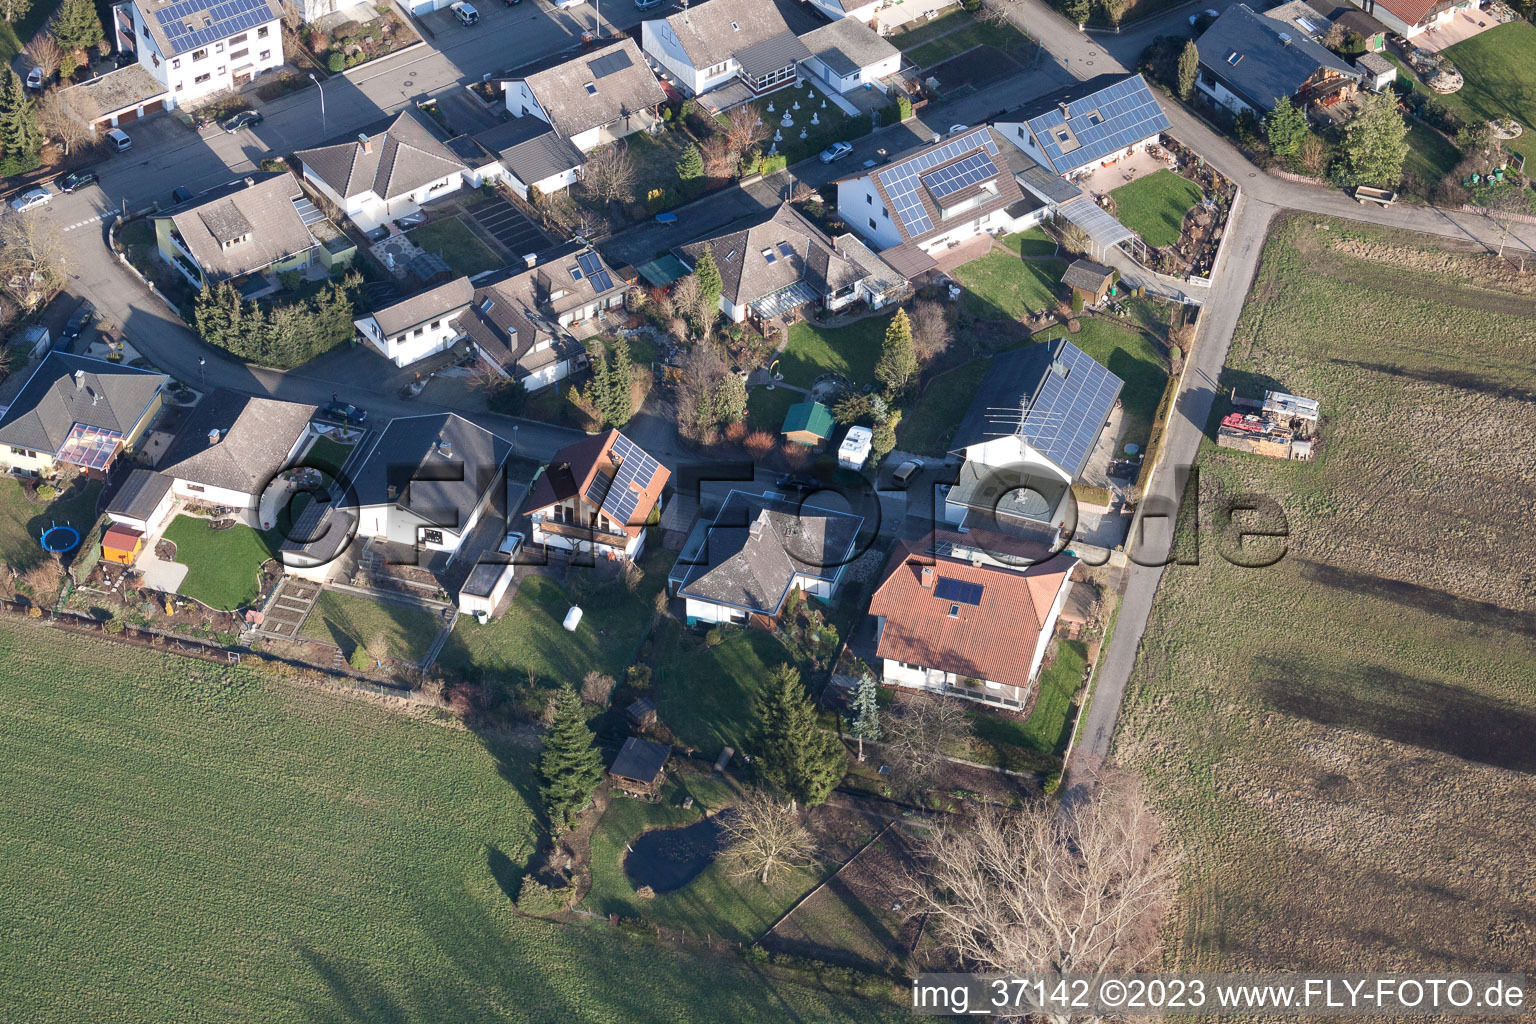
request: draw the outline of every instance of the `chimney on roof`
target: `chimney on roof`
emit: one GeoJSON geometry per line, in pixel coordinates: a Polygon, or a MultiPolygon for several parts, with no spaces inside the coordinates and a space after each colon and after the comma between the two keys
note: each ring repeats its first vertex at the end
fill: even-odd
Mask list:
{"type": "Polygon", "coordinates": [[[926,566],[921,569],[920,578],[920,585],[925,589],[932,589],[934,571],[932,566],[926,566]]]}
{"type": "Polygon", "coordinates": [[[211,428],[208,432],[207,438],[209,446],[217,445],[221,439],[221,431],[217,428],[211,428]]]}
{"type": "Polygon", "coordinates": [[[254,186],[255,182],[254,178],[251,176],[247,176],[243,178],[243,182],[246,187],[250,187],[254,186]]]}
{"type": "Polygon", "coordinates": [[[372,142],[370,137],[365,133],[359,133],[358,140],[365,154],[371,154],[372,150],[372,142]]]}
{"type": "Polygon", "coordinates": [[[767,527],[769,520],[769,515],[768,510],[764,509],[759,512],[758,516],[754,521],[749,528],[749,532],[752,539],[757,539],[761,537],[767,527]]]}
{"type": "Polygon", "coordinates": [[[1292,37],[1287,32],[1281,32],[1277,35],[1283,46],[1290,46],[1292,43],[1292,37]]]}
{"type": "Polygon", "coordinates": [[[388,484],[386,488],[386,498],[393,501],[397,496],[398,490],[396,485],[392,484],[388,484]]]}
{"type": "Polygon", "coordinates": [[[525,266],[529,269],[533,269],[537,264],[537,253],[529,253],[524,255],[525,266]]]}
{"type": "Polygon", "coordinates": [[[1070,111],[1066,102],[1063,101],[1058,103],[1059,109],[1064,120],[1070,120],[1070,111]]]}
{"type": "Polygon", "coordinates": [[[74,373],[74,381],[77,388],[83,388],[84,384],[85,372],[83,369],[77,369],[74,373]]]}
{"type": "Polygon", "coordinates": [[[451,457],[452,451],[452,442],[448,440],[439,440],[437,445],[439,453],[445,458],[451,457]]]}

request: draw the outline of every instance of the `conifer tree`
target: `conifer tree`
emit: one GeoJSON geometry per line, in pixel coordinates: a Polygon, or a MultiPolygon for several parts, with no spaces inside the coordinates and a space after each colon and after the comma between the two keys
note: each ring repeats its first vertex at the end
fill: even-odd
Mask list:
{"type": "Polygon", "coordinates": [[[556,693],[554,721],[546,738],[539,764],[542,800],[551,824],[557,828],[569,827],[578,813],[590,800],[602,776],[603,770],[599,752],[593,745],[594,736],[587,724],[580,696],[567,684],[556,693]]]}
{"type": "Polygon", "coordinates": [[[918,360],[915,349],[910,321],[905,309],[898,309],[886,329],[881,356],[875,367],[876,377],[884,384],[888,395],[898,395],[904,391],[918,371],[918,360]]]}
{"type": "Polygon", "coordinates": [[[713,257],[711,247],[706,244],[694,272],[698,280],[700,298],[706,324],[713,322],[723,290],[723,282],[721,274],[713,257]]]}
{"type": "Polygon", "coordinates": [[[704,168],[702,156],[696,144],[690,143],[683,151],[676,165],[677,173],[680,180],[686,182],[702,178],[704,168]]]}
{"type": "Polygon", "coordinates": [[[877,695],[877,684],[873,676],[866,672],[861,678],[853,705],[854,717],[852,730],[858,741],[858,760],[864,761],[863,744],[866,739],[872,742],[878,742],[882,734],[879,718],[879,709],[877,695]]]}
{"type": "Polygon", "coordinates": [[[792,665],[783,664],[773,670],[756,701],[755,754],[766,778],[793,799],[812,807],[824,801],[843,775],[843,752],[836,737],[818,727],[815,711],[801,683],[800,674],[792,665]]]}
{"type": "Polygon", "coordinates": [[[37,165],[37,156],[42,147],[43,136],[37,120],[35,106],[27,96],[21,79],[14,69],[8,69],[0,83],[0,146],[4,153],[4,168],[0,172],[6,175],[25,173],[37,165]]]}
{"type": "Polygon", "coordinates": [[[72,53],[99,44],[104,38],[105,34],[93,0],[63,0],[52,22],[53,36],[64,53],[72,53]]]}

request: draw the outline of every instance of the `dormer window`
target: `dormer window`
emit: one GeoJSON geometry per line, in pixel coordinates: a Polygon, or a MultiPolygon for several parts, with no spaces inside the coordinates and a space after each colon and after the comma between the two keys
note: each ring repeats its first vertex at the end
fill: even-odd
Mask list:
{"type": "Polygon", "coordinates": [[[480,311],[484,313],[489,313],[494,305],[494,300],[488,297],[479,306],[480,311]]]}
{"type": "Polygon", "coordinates": [[[1235,50],[1228,54],[1227,61],[1228,65],[1235,66],[1242,60],[1243,55],[1235,50]]]}
{"type": "Polygon", "coordinates": [[[1091,125],[1099,125],[1103,123],[1103,117],[1099,111],[1095,110],[1086,115],[1091,125]]]}
{"type": "Polygon", "coordinates": [[[248,232],[227,240],[222,243],[222,248],[229,249],[245,243],[249,242],[252,235],[248,232]]]}

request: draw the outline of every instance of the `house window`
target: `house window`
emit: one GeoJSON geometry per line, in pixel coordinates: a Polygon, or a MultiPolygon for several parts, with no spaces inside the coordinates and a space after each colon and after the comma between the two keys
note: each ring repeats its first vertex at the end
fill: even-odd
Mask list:
{"type": "Polygon", "coordinates": [[[953,618],[958,618],[960,609],[959,604],[951,604],[948,613],[948,617],[953,618]]]}
{"type": "Polygon", "coordinates": [[[179,92],[184,90],[184,83],[177,83],[175,87],[175,91],[179,92]]]}
{"type": "Polygon", "coordinates": [[[771,248],[766,248],[762,250],[762,257],[766,263],[772,264],[772,263],[776,262],[776,256],[774,252],[771,248]]]}
{"type": "Polygon", "coordinates": [[[198,484],[188,483],[186,486],[187,490],[198,493],[203,493],[205,490],[205,486],[198,484]]]}
{"type": "Polygon", "coordinates": [[[230,56],[231,60],[238,60],[247,57],[249,54],[249,48],[231,52],[230,56]]]}
{"type": "Polygon", "coordinates": [[[264,61],[270,59],[271,54],[271,50],[262,50],[259,55],[259,59],[264,61]]]}
{"type": "Polygon", "coordinates": [[[269,26],[262,26],[257,31],[257,38],[267,38],[269,34],[269,26]]]}
{"type": "Polygon", "coordinates": [[[224,52],[224,42],[218,42],[215,47],[215,52],[224,52]]]}
{"type": "Polygon", "coordinates": [[[412,334],[413,337],[419,337],[423,335],[425,328],[421,327],[416,327],[412,334]]]}
{"type": "Polygon", "coordinates": [[[11,454],[29,458],[36,458],[36,453],[24,448],[12,446],[10,450],[11,454]]]}
{"type": "Polygon", "coordinates": [[[441,320],[433,321],[430,325],[431,330],[435,331],[439,329],[441,324],[441,320]]]}
{"type": "Polygon", "coordinates": [[[203,48],[193,51],[191,58],[194,62],[202,60],[206,58],[208,54],[207,48],[203,48]]]}
{"type": "Polygon", "coordinates": [[[211,78],[211,73],[205,73],[194,78],[194,84],[202,84],[208,82],[211,78]]]}
{"type": "Polygon", "coordinates": [[[889,213],[888,209],[882,207],[882,217],[885,219],[889,219],[889,213]]]}
{"type": "MultiPolygon", "coordinates": [[[[181,62],[179,58],[176,58],[171,61],[171,69],[179,69],[181,62]]],[[[157,67],[158,65],[158,55],[151,54],[157,67]]]]}
{"type": "Polygon", "coordinates": [[[873,198],[871,194],[866,193],[866,197],[865,195],[867,205],[873,205],[873,198]]]}
{"type": "Polygon", "coordinates": [[[873,218],[869,218],[868,222],[869,226],[872,230],[878,230],[877,222],[873,218]]]}
{"type": "Polygon", "coordinates": [[[443,534],[441,530],[429,529],[423,530],[422,535],[423,542],[430,544],[443,545],[443,534]]]}
{"type": "Polygon", "coordinates": [[[239,45],[247,41],[248,33],[243,33],[238,36],[233,37],[228,41],[231,46],[239,45]]]}

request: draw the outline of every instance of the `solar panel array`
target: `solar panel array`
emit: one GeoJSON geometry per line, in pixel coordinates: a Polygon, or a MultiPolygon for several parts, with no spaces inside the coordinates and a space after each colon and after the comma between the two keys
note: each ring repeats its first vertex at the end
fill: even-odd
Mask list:
{"type": "Polygon", "coordinates": [[[1028,125],[1056,171],[1060,173],[1095,162],[1169,128],[1171,124],[1140,74],[1132,76],[1067,105],[1070,125],[1079,144],[1070,154],[1064,154],[1053,130],[1064,122],[1060,108],[1054,108],[1029,120],[1028,125]],[[1087,115],[1096,110],[1104,119],[1098,125],[1092,124],[1087,115]]]}
{"type": "Polygon", "coordinates": [[[936,199],[941,199],[966,187],[977,184],[996,176],[999,170],[986,153],[977,152],[962,160],[942,168],[922,178],[924,184],[936,199]]]}
{"type": "Polygon", "coordinates": [[[610,451],[619,462],[619,469],[600,504],[601,510],[612,521],[619,524],[628,524],[635,513],[641,491],[650,484],[660,466],[654,459],[623,435],[618,434],[610,451]]]}
{"type": "Polygon", "coordinates": [[[1019,432],[1030,444],[1076,478],[1086,461],[1122,386],[1122,380],[1072,344],[1065,341],[1020,425],[1019,432]]]}
{"type": "Polygon", "coordinates": [[[578,255],[577,260],[579,266],[597,293],[601,294],[613,288],[612,278],[596,253],[588,251],[578,255]]]}
{"type": "Polygon", "coordinates": [[[628,53],[622,49],[588,62],[588,68],[596,79],[601,79],[609,75],[625,69],[631,66],[632,62],[628,53]]]}
{"type": "Polygon", "coordinates": [[[917,236],[932,230],[934,226],[920,198],[921,177],[924,173],[974,150],[985,149],[988,154],[996,155],[998,151],[989,131],[982,127],[957,137],[944,144],[877,173],[877,178],[894,207],[894,212],[910,236],[917,236]]]}
{"type": "Polygon", "coordinates": [[[301,219],[302,223],[307,227],[326,219],[325,215],[314,203],[304,196],[292,197],[292,202],[301,219]]]}
{"type": "Polygon", "coordinates": [[[947,601],[979,606],[984,589],[982,584],[940,576],[935,583],[933,592],[935,597],[947,601]]]}
{"type": "Polygon", "coordinates": [[[154,12],[156,19],[166,36],[174,55],[226,38],[241,31],[275,20],[266,0],[222,0],[211,5],[205,0],[180,0],[174,4],[154,12]]]}
{"type": "Polygon", "coordinates": [[[56,456],[59,461],[96,470],[104,469],[122,445],[124,433],[75,423],[56,456]]]}

